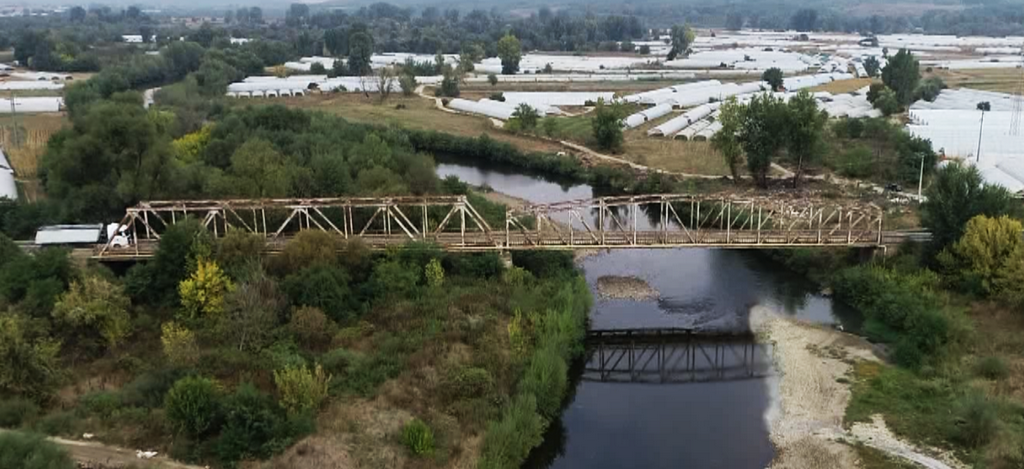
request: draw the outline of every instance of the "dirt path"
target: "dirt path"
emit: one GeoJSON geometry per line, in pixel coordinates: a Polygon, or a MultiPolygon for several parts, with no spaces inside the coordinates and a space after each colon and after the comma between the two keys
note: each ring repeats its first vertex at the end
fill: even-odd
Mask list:
{"type": "MultiPolygon", "coordinates": [[[[136,451],[96,442],[72,440],[54,437],[46,438],[67,450],[72,460],[88,467],[105,468],[116,468],[135,467],[140,468],[195,469],[204,469],[204,467],[177,462],[161,455],[148,459],[141,459],[136,456],[136,451]]],[[[10,430],[0,429],[0,432],[6,432],[10,430]]]]}
{"type": "Polygon", "coordinates": [[[843,417],[852,392],[845,378],[850,370],[850,361],[866,360],[878,361],[871,346],[861,338],[821,326],[808,324],[779,316],[763,307],[755,307],[751,312],[751,326],[755,332],[768,337],[775,345],[775,360],[779,375],[772,383],[773,404],[766,417],[771,439],[777,450],[777,455],[770,467],[774,469],[850,469],[858,467],[857,455],[851,446],[844,442],[855,441],[929,469],[957,469],[965,467],[953,458],[933,450],[922,450],[897,438],[887,429],[881,416],[875,416],[873,423],[857,423],[849,430],[843,429],[843,417]]]}

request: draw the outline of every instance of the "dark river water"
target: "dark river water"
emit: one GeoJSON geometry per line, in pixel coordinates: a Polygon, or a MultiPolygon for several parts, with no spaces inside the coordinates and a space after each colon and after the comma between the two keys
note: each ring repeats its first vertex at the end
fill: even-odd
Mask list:
{"type": "MultiPolygon", "coordinates": [[[[603,379],[603,375],[589,372],[603,352],[590,347],[586,361],[575,366],[571,377],[574,388],[560,420],[552,423],[543,445],[535,450],[525,466],[530,469],[561,468],[601,469],[606,468],[715,468],[758,469],[766,467],[774,456],[765,419],[771,405],[772,378],[763,376],[738,379],[706,379],[693,382],[666,380],[603,379]]],[[[813,284],[754,253],[744,251],[685,248],[673,250],[616,250],[585,258],[581,264],[592,290],[600,277],[608,275],[635,276],[644,279],[661,294],[659,300],[643,301],[601,299],[594,290],[595,304],[590,316],[590,330],[662,327],[690,327],[711,332],[747,329],[749,312],[755,306],[818,323],[854,326],[855,313],[819,294],[813,284]]],[[[455,175],[469,184],[490,186],[496,191],[538,203],[547,203],[593,197],[590,186],[561,184],[505,168],[469,164],[463,160],[440,159],[437,168],[439,176],[455,175]]],[[[731,344],[722,356],[747,357],[740,347],[771,355],[748,338],[749,344],[731,344]]]]}

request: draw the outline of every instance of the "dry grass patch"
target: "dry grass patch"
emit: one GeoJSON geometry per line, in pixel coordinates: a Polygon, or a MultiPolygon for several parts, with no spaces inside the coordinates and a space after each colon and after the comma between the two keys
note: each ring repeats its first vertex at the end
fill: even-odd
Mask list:
{"type": "Polygon", "coordinates": [[[924,77],[933,76],[941,77],[949,88],[965,88],[1008,93],[1016,93],[1022,73],[1020,69],[1013,68],[1011,69],[983,69],[961,70],[935,70],[930,74],[926,73],[924,77]]]}
{"type": "Polygon", "coordinates": [[[712,147],[711,143],[706,141],[686,141],[657,137],[648,137],[645,132],[629,131],[626,135],[623,153],[621,157],[633,162],[668,171],[685,173],[711,175],[728,175],[729,171],[720,153],[712,147]]]}
{"type": "Polygon", "coordinates": [[[24,194],[28,200],[38,200],[44,194],[37,180],[39,159],[45,151],[47,143],[52,135],[70,123],[63,113],[43,113],[41,114],[20,114],[16,116],[5,115],[0,117],[0,146],[15,171],[16,177],[21,184],[24,194]],[[16,134],[15,128],[20,129],[16,134]]]}
{"type": "Polygon", "coordinates": [[[866,86],[868,86],[876,80],[869,78],[857,78],[853,79],[836,81],[814,87],[809,89],[810,92],[819,92],[823,91],[833,94],[840,94],[853,92],[866,86]]]}

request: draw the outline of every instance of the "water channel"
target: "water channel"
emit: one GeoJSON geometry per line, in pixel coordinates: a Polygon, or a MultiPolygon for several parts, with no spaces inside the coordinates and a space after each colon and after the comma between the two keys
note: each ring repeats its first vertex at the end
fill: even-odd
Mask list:
{"type": "MultiPolygon", "coordinates": [[[[713,468],[760,469],[766,467],[774,456],[764,417],[771,406],[771,377],[691,382],[673,382],[588,379],[587,370],[594,360],[576,365],[571,377],[574,387],[560,421],[553,422],[542,446],[535,450],[525,465],[527,469],[603,468],[713,468]]],[[[590,317],[590,330],[656,327],[685,327],[711,331],[745,329],[751,307],[762,306],[782,314],[820,323],[854,325],[855,313],[818,293],[814,285],[753,253],[742,251],[685,248],[673,250],[617,250],[586,258],[580,262],[593,291],[598,278],[606,275],[635,276],[645,280],[661,294],[658,300],[645,301],[601,299],[594,290],[595,304],[590,317]]],[[[455,175],[469,184],[490,186],[493,190],[539,204],[593,197],[591,186],[562,184],[512,169],[471,163],[462,160],[440,159],[436,169],[439,176],[455,175]]],[[[598,353],[588,349],[589,357],[598,353]]]]}

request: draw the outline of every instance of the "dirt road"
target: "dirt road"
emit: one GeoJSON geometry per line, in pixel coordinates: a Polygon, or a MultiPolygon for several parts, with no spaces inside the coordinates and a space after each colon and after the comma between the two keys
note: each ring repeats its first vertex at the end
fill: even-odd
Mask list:
{"type": "MultiPolygon", "coordinates": [[[[137,458],[136,451],[104,444],[98,442],[71,440],[53,437],[46,438],[67,450],[72,460],[86,467],[107,469],[131,467],[153,469],[204,469],[203,466],[191,465],[177,462],[161,455],[148,459],[137,458]]],[[[0,429],[0,434],[11,430],[0,429]]]]}

